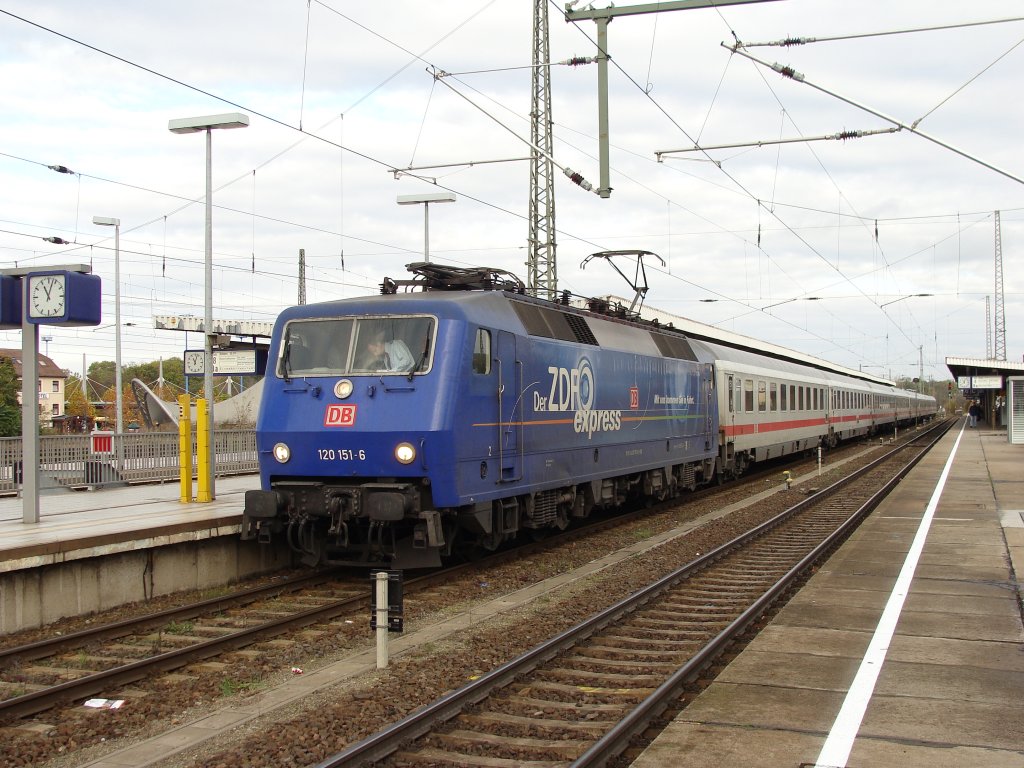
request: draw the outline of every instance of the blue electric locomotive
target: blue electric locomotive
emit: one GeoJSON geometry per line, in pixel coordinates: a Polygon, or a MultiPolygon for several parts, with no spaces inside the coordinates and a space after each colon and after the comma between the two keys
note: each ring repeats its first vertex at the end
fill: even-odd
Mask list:
{"type": "Polygon", "coordinates": [[[714,476],[718,428],[712,365],[699,362],[681,334],[525,296],[523,284],[506,272],[411,264],[416,279],[384,282],[382,295],[293,307],[280,314],[274,329],[257,430],[262,489],[246,492],[242,537],[269,541],[283,535],[307,564],[351,563],[412,567],[430,566],[459,549],[493,549],[522,532],[559,528],[598,509],[615,508],[632,497],[662,498],[707,482],[714,476]]]}

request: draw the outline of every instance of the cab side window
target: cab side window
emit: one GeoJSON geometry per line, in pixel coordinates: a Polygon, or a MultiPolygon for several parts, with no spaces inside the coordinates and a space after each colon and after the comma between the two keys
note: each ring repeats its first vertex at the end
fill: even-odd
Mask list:
{"type": "Polygon", "coordinates": [[[472,369],[474,373],[481,374],[486,374],[490,372],[491,368],[491,332],[483,328],[477,330],[473,348],[472,361],[472,369]]]}

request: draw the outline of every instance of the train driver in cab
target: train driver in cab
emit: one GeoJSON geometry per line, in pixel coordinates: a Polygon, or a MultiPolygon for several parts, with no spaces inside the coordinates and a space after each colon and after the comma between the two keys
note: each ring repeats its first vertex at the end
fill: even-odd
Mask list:
{"type": "Polygon", "coordinates": [[[400,339],[386,340],[386,335],[384,329],[373,329],[366,338],[360,368],[367,370],[411,371],[414,366],[415,361],[405,342],[400,339]]]}

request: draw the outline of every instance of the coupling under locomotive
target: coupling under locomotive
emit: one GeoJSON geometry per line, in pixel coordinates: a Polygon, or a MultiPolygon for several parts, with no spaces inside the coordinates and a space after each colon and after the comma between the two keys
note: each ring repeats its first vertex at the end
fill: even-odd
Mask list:
{"type": "Polygon", "coordinates": [[[492,549],[524,532],[566,527],[570,520],[641,497],[662,498],[709,481],[714,476],[718,429],[712,365],[698,361],[683,335],[526,296],[521,281],[501,271],[411,264],[414,280],[384,282],[382,295],[291,307],[275,323],[257,428],[261,489],[246,492],[242,536],[266,542],[282,536],[307,564],[352,563],[410,567],[433,566],[457,550],[492,549]]]}

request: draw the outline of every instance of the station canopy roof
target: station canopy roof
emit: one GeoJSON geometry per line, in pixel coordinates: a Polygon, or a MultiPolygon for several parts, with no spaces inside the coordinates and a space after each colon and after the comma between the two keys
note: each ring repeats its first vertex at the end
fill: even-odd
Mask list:
{"type": "Polygon", "coordinates": [[[1006,376],[1024,376],[1024,362],[1000,360],[953,357],[948,357],[944,360],[949,370],[960,389],[1002,389],[1006,376]],[[996,376],[999,380],[998,385],[994,386],[996,376]]]}

